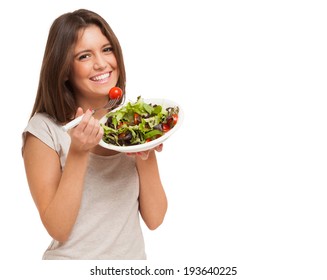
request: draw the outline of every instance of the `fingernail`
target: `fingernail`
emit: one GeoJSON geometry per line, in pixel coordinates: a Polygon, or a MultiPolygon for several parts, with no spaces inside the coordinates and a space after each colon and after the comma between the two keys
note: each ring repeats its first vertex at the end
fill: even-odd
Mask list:
{"type": "Polygon", "coordinates": [[[163,144],[160,144],[160,145],[155,148],[155,149],[157,152],[161,152],[163,148],[163,144]]]}

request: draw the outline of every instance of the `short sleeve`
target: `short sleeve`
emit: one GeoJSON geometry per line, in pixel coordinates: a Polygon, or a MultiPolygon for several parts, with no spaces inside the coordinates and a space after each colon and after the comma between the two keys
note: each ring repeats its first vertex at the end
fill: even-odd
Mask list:
{"type": "Polygon", "coordinates": [[[52,149],[56,151],[60,158],[61,164],[63,168],[68,151],[70,144],[70,137],[67,132],[65,132],[59,124],[54,121],[51,117],[46,114],[42,113],[37,113],[30,119],[27,125],[22,134],[22,151],[23,151],[26,139],[27,133],[30,133],[36,137],[52,149]]]}
{"type": "Polygon", "coordinates": [[[56,150],[56,147],[52,133],[48,123],[49,121],[47,117],[41,114],[37,114],[31,118],[29,122],[22,135],[23,141],[22,149],[24,148],[27,132],[31,133],[33,135],[39,139],[47,145],[54,150],[56,150]]]}

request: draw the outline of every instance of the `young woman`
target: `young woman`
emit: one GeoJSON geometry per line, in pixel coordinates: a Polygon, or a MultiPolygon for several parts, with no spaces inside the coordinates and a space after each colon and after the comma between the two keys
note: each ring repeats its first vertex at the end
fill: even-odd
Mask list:
{"type": "MultiPolygon", "coordinates": [[[[23,133],[23,156],[28,184],[42,221],[53,241],[43,255],[43,259],[146,259],[146,253],[139,218],[140,214],[146,225],[152,230],[158,227],[163,221],[167,207],[167,201],[160,177],[154,150],[129,155],[105,149],[98,145],[103,135],[103,130],[98,121],[107,111],[101,110],[92,115],[91,108],[100,108],[108,102],[108,91],[116,85],[125,92],[125,71],[121,47],[114,33],[106,21],[96,13],[86,10],[78,10],[60,16],[54,21],[50,29],[44,55],[35,103],[29,122],[23,133]],[[66,132],[62,129],[62,125],[85,113],[80,124],[66,132]]],[[[154,149],[161,152],[162,145],[154,149]]]]}

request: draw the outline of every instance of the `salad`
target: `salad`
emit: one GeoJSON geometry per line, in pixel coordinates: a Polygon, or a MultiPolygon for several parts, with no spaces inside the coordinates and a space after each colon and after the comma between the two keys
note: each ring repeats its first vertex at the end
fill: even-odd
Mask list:
{"type": "Polygon", "coordinates": [[[106,143],[118,146],[128,146],[142,144],[156,139],[173,128],[178,121],[179,106],[164,108],[160,105],[156,104],[147,103],[139,96],[135,103],[128,102],[125,106],[115,111],[110,112],[106,115],[107,121],[102,126],[104,130],[103,141],[106,143]]]}

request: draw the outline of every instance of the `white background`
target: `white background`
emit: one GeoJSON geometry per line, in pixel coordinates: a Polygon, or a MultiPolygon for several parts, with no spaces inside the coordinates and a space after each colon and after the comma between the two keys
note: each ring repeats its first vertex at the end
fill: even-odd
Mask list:
{"type": "MultiPolygon", "coordinates": [[[[12,0],[3,5],[0,20],[1,88],[1,180],[0,196],[1,218],[1,272],[8,280],[40,275],[44,279],[90,279],[89,271],[94,265],[123,267],[130,266],[170,267],[182,270],[184,266],[238,266],[238,275],[229,279],[326,279],[326,209],[326,136],[327,12],[322,1],[253,1],[168,0],[90,1],[34,1],[12,0]],[[169,201],[169,209],[163,225],[155,231],[144,230],[148,262],[41,262],[41,257],[50,240],[41,223],[29,192],[20,151],[21,145],[21,133],[27,122],[34,102],[41,62],[49,28],[53,20],[61,14],[80,8],[92,9],[102,15],[109,23],[118,37],[123,49],[127,73],[127,88],[130,100],[141,94],[145,98],[164,97],[179,102],[185,112],[183,127],[165,143],[163,152],[158,155],[162,179],[169,201]]],[[[166,279],[192,279],[181,274],[171,278],[166,279]]],[[[217,279],[213,275],[205,279],[217,279]]]]}

